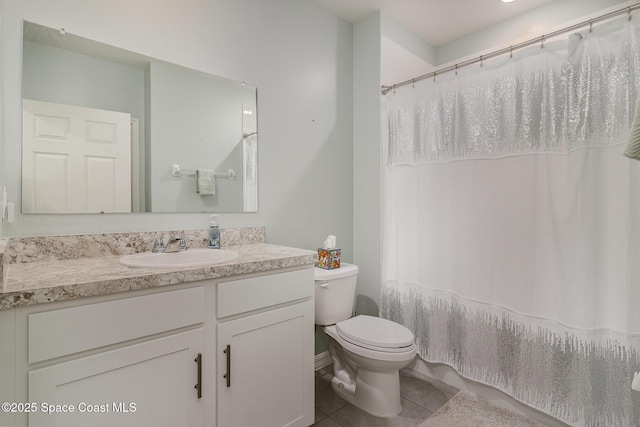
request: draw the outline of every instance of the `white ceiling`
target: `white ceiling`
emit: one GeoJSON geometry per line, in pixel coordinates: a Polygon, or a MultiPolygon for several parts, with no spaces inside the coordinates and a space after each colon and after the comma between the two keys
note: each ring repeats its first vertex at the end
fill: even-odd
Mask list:
{"type": "Polygon", "coordinates": [[[500,0],[313,0],[318,4],[338,16],[350,22],[354,23],[373,12],[380,10],[392,19],[422,39],[433,48],[540,6],[555,0],[516,0],[511,3],[504,3],[500,0]]]}

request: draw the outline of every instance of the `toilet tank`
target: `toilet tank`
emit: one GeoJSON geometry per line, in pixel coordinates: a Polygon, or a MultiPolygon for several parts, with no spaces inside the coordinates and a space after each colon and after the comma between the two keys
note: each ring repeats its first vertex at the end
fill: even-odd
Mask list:
{"type": "Polygon", "coordinates": [[[340,321],[348,319],[352,317],[355,295],[358,267],[352,264],[342,263],[340,268],[328,270],[315,267],[315,324],[320,325],[331,325],[340,321]]]}

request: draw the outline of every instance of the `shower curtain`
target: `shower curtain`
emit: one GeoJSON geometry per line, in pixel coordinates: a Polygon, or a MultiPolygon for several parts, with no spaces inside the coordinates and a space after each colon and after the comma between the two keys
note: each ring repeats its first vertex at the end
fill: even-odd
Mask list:
{"type": "Polygon", "coordinates": [[[385,96],[388,138],[384,143],[383,214],[383,258],[380,315],[408,326],[415,334],[420,357],[429,362],[448,364],[468,379],[494,386],[526,404],[575,426],[640,426],[640,393],[630,389],[634,371],[640,368],[640,162],[623,157],[640,87],[640,60],[637,39],[640,17],[613,21],[552,42],[547,42],[401,89],[385,96]]]}

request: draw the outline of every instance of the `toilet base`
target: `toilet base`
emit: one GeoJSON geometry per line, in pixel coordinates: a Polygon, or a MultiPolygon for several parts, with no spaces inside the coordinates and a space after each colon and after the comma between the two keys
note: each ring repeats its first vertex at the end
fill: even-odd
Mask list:
{"type": "Polygon", "coordinates": [[[332,380],[332,388],[343,399],[357,407],[377,417],[393,417],[398,415],[402,410],[400,394],[399,370],[405,367],[415,358],[416,352],[415,345],[400,348],[395,351],[379,351],[364,347],[357,346],[352,343],[341,338],[338,333],[335,325],[328,325],[324,329],[329,339],[329,352],[333,360],[334,376],[332,380]]]}
{"type": "Polygon", "coordinates": [[[353,388],[346,385],[335,376],[332,380],[332,388],[340,397],[357,407],[377,417],[393,417],[399,414],[402,409],[400,398],[400,391],[399,374],[398,370],[387,372],[371,372],[359,367],[356,377],[355,391],[351,391],[353,388]]]}
{"type": "Polygon", "coordinates": [[[377,417],[393,417],[399,414],[402,409],[400,395],[399,369],[408,365],[415,355],[415,349],[409,351],[406,359],[397,361],[380,361],[356,354],[342,347],[333,337],[329,334],[329,352],[333,360],[334,377],[332,379],[332,388],[340,397],[355,406],[377,417]]]}

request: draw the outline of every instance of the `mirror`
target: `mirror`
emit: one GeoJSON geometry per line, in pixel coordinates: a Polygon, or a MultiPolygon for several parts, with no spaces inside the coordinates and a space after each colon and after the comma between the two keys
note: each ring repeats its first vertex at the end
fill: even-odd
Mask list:
{"type": "Polygon", "coordinates": [[[23,22],[23,60],[22,213],[194,212],[257,212],[257,91],[254,87],[137,54],[33,23],[23,22]]]}

